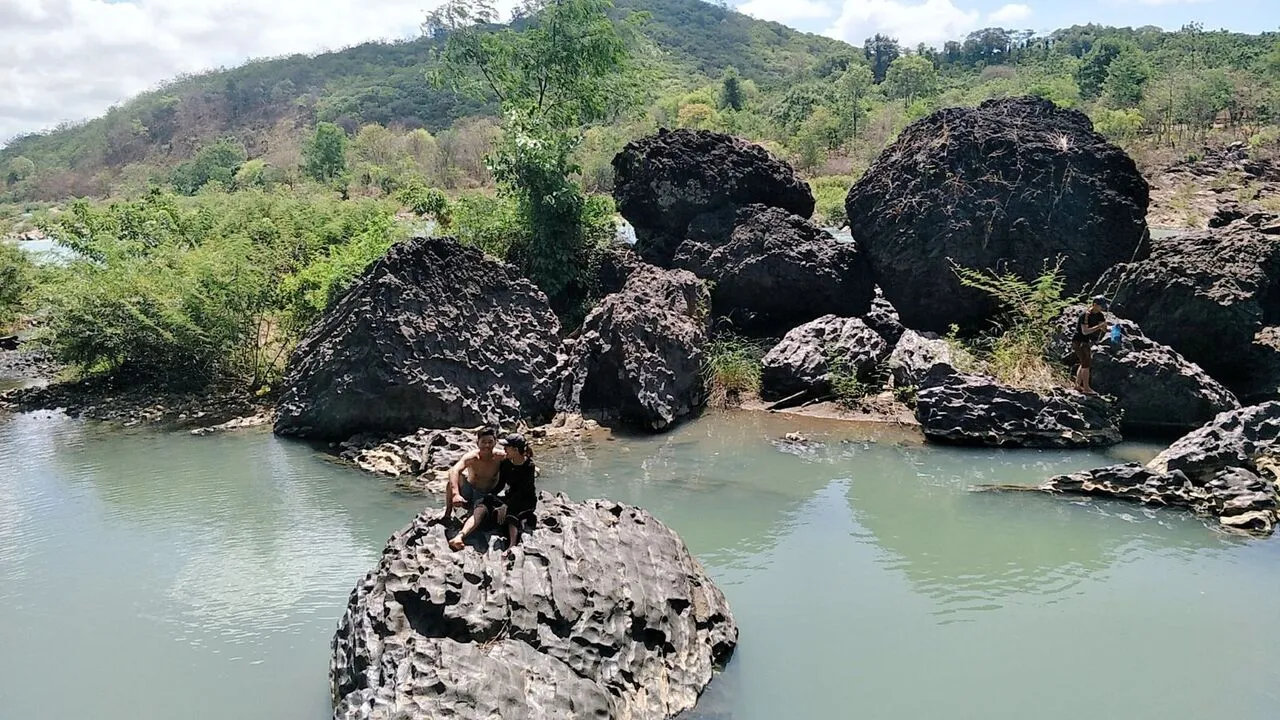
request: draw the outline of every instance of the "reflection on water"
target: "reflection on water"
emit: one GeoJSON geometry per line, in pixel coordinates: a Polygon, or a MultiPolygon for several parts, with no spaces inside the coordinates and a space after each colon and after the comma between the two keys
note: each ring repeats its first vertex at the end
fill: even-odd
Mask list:
{"type": "MultiPolygon", "coordinates": [[[[1259,600],[1280,595],[1277,544],[1224,537],[1193,518],[1112,503],[1072,502],[1037,495],[972,493],[969,487],[986,482],[1035,482],[1053,474],[1127,458],[1149,458],[1153,447],[1123,446],[1110,454],[952,449],[923,446],[915,435],[888,427],[855,427],[761,414],[709,415],[666,436],[632,438],[540,454],[544,487],[578,497],[608,497],[644,506],[677,529],[728,595],[743,634],[736,658],[705,695],[695,717],[746,720],[786,717],[958,718],[1207,717],[1271,718],[1280,674],[1271,639],[1280,629],[1280,616],[1259,600]],[[796,429],[818,442],[799,446],[779,439],[796,429]]],[[[305,447],[257,431],[209,438],[113,431],[44,414],[0,420],[0,676],[0,718],[168,717],[320,720],[327,716],[328,642],[352,585],[373,565],[385,539],[422,507],[424,500],[396,495],[390,484],[329,463],[305,447]]]]}

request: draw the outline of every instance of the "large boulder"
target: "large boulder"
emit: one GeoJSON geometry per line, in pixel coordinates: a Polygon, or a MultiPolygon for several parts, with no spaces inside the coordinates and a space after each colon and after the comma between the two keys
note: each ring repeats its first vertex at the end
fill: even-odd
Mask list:
{"type": "Polygon", "coordinates": [[[944,364],[936,364],[921,380],[916,396],[916,416],[926,437],[931,440],[954,444],[1009,447],[1075,448],[1113,445],[1121,441],[1118,413],[1106,401],[1072,392],[1043,393],[1006,386],[987,376],[960,372],[944,364]]]}
{"type": "Polygon", "coordinates": [[[398,244],[369,268],[308,332],[289,360],[274,428],[277,434],[340,440],[362,432],[406,434],[419,428],[470,427],[548,415],[554,397],[560,326],[543,293],[512,268],[450,238],[414,238],[398,244]]]}
{"type": "Polygon", "coordinates": [[[758,146],[728,135],[702,130],[662,130],[655,134],[628,143],[612,162],[615,173],[614,195],[619,212],[635,227],[637,251],[649,262],[667,267],[678,245],[689,236],[690,224],[698,220],[702,234],[724,238],[732,230],[736,209],[755,202],[781,208],[807,219],[812,214],[815,203],[810,187],[785,163],[758,146]]]}
{"type": "Polygon", "coordinates": [[[850,190],[845,204],[854,239],[870,259],[876,279],[908,327],[943,332],[952,324],[977,330],[998,310],[986,294],[960,285],[951,263],[970,268],[1008,270],[1028,279],[1041,275],[1046,261],[1061,256],[1067,292],[1077,292],[1093,282],[1111,265],[1144,256],[1149,188],[1131,158],[1096,132],[1083,112],[1057,108],[1051,101],[1034,98],[989,100],[977,108],[947,108],[910,125],[850,190]]]}
{"type": "MultiPolygon", "coordinates": [[[[1122,413],[1121,428],[1127,432],[1150,433],[1182,433],[1201,426],[1222,412],[1238,408],[1239,404],[1234,395],[1197,365],[1188,361],[1174,350],[1147,337],[1136,323],[1108,314],[1108,321],[1122,330],[1119,345],[1109,341],[1093,345],[1093,369],[1091,375],[1091,386],[1100,393],[1111,396],[1122,413]]],[[[1071,349],[1071,339],[1086,307],[1078,306],[1066,310],[1059,322],[1059,332],[1052,343],[1055,355],[1070,357],[1069,363],[1075,362],[1071,349]]]]}
{"type": "Polygon", "coordinates": [[[823,396],[831,391],[832,362],[838,363],[836,370],[852,374],[861,382],[870,382],[875,378],[889,353],[889,347],[882,337],[858,318],[841,318],[834,315],[826,315],[792,330],[763,357],[761,377],[761,397],[767,400],[783,399],[801,392],[823,396]]]}
{"type": "Polygon", "coordinates": [[[643,264],[630,274],[621,291],[607,297],[588,315],[577,338],[567,343],[570,359],[556,399],[556,410],[585,414],[608,426],[617,423],[651,431],[666,430],[682,417],[700,408],[706,400],[702,363],[708,333],[710,300],[704,283],[688,271],[663,269],[643,264]]]}
{"type": "Polygon", "coordinates": [[[445,530],[424,513],[391,537],[376,566],[353,590],[333,640],[330,676],[335,720],[370,720],[386,718],[595,718],[666,719],[692,709],[717,668],[727,662],[736,646],[738,631],[727,601],[677,535],[644,510],[607,501],[576,502],[541,494],[535,527],[507,559],[495,545],[502,542],[482,531],[469,538],[471,546],[456,552],[447,547],[445,530]]]}
{"type": "Polygon", "coordinates": [[[672,263],[712,282],[713,309],[717,315],[728,319],[736,329],[751,334],[774,334],[826,314],[854,316],[870,312],[875,288],[865,256],[851,243],[837,241],[824,230],[805,219],[778,208],[755,204],[738,210],[734,229],[726,241],[691,239],[681,244],[672,263]]]}
{"type": "Polygon", "coordinates": [[[1136,322],[1151,339],[1169,346],[1205,370],[1244,399],[1253,399],[1260,384],[1273,380],[1269,358],[1275,351],[1258,334],[1280,323],[1280,251],[1280,236],[1265,234],[1246,222],[1236,222],[1226,227],[1175,235],[1153,241],[1150,257],[1113,268],[1098,283],[1099,290],[1113,296],[1112,310],[1136,322]]]}
{"type": "Polygon", "coordinates": [[[1226,467],[1241,467],[1257,471],[1259,458],[1280,455],[1280,402],[1274,401],[1222,413],[1200,428],[1182,437],[1148,463],[1148,467],[1157,472],[1181,472],[1193,480],[1206,482],[1226,467]]]}
{"type": "Polygon", "coordinates": [[[892,347],[896,345],[906,330],[895,307],[884,297],[882,289],[876,285],[870,309],[862,318],[867,325],[874,330],[892,347]]]}

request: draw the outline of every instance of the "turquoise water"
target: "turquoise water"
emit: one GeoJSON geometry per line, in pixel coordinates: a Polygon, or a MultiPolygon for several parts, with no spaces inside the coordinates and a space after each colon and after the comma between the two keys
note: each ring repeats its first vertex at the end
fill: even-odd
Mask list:
{"type": "MultiPolygon", "coordinates": [[[[1218,534],[1193,518],[1117,504],[968,492],[972,483],[1035,481],[1049,474],[1152,454],[1151,446],[1125,445],[1112,453],[964,450],[921,446],[911,435],[767,415],[712,414],[660,438],[631,438],[542,454],[543,487],[579,497],[608,497],[644,506],[678,530],[728,596],[743,633],[736,657],[705,695],[697,716],[749,720],[784,717],[995,718],[1274,717],[1280,694],[1280,655],[1272,640],[1280,631],[1280,545],[1218,534]],[[773,440],[798,429],[825,444],[809,449],[780,449],[773,440]]],[[[140,431],[116,431],[41,413],[0,421],[0,718],[219,718],[319,720],[328,716],[327,645],[348,594],[390,536],[428,502],[396,493],[391,483],[334,464],[308,448],[257,430],[204,438],[140,431]]]]}

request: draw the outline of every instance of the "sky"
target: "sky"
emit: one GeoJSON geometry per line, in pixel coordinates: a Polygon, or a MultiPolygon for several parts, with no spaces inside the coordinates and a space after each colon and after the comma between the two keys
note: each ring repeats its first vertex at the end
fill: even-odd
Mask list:
{"type": "MultiPolygon", "coordinates": [[[[0,27],[8,41],[0,59],[0,144],[18,134],[44,130],[64,121],[77,121],[100,115],[112,106],[177,75],[239,64],[251,58],[334,50],[366,41],[415,37],[426,13],[441,0],[0,0],[0,27]]],[[[921,42],[937,45],[988,25],[1043,31],[1090,22],[1121,26],[1157,25],[1172,30],[1195,20],[1209,29],[1225,28],[1248,33],[1280,29],[1280,0],[908,0],[727,0],[746,14],[856,43],[880,31],[913,46],[921,42]]],[[[509,9],[515,0],[498,0],[509,9]]]]}

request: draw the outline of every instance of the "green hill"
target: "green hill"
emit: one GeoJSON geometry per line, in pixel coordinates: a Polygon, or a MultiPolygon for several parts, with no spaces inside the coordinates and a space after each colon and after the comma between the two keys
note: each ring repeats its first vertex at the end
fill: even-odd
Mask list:
{"type": "MultiPolygon", "coordinates": [[[[423,38],[393,43],[369,43],[336,52],[253,61],[239,67],[180,78],[133,99],[88,122],[17,138],[0,152],[0,169],[16,156],[28,157],[45,176],[63,174],[45,181],[52,194],[99,194],[130,165],[172,166],[219,138],[230,135],[244,145],[250,157],[266,154],[321,121],[335,122],[351,132],[368,123],[439,133],[463,117],[492,114],[493,108],[432,86],[427,77],[436,40],[423,38]]],[[[734,66],[765,89],[780,84],[791,73],[803,73],[821,63],[824,56],[853,50],[844,43],[758,20],[699,0],[623,0],[616,5],[620,15],[629,10],[650,12],[644,31],[659,51],[658,76],[668,84],[696,85],[718,76],[725,67],[734,66]]]]}

